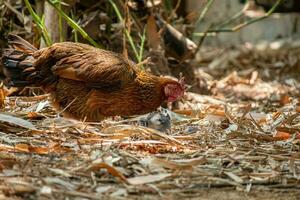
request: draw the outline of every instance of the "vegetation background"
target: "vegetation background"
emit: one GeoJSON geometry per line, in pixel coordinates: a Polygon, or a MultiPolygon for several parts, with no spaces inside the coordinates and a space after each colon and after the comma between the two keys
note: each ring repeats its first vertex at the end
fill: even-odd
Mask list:
{"type": "MultiPolygon", "coordinates": [[[[299,199],[300,161],[300,126],[299,81],[300,62],[299,21],[300,3],[296,0],[187,0],[88,0],[0,0],[0,56],[7,44],[6,36],[11,33],[19,35],[41,49],[55,42],[70,41],[81,42],[120,53],[138,63],[144,70],[148,70],[157,75],[164,75],[177,77],[184,76],[189,87],[184,99],[171,107],[172,125],[171,130],[163,132],[147,127],[139,126],[140,117],[128,119],[115,118],[96,123],[80,122],[60,117],[52,108],[46,95],[35,89],[29,88],[22,90],[8,89],[0,82],[0,199],[160,199],[188,198],[193,199],[299,199]]],[[[0,67],[0,80],[4,77],[0,67]]]]}

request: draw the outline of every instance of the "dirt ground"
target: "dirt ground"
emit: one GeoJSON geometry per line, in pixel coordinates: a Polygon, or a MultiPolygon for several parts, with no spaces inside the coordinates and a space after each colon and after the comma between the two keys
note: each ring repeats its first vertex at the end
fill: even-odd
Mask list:
{"type": "MultiPolygon", "coordinates": [[[[262,199],[269,200],[296,200],[300,199],[300,194],[299,189],[285,190],[287,189],[280,190],[276,190],[262,191],[258,189],[254,189],[253,191],[249,192],[236,191],[234,188],[228,188],[224,189],[199,189],[193,194],[189,194],[189,191],[184,194],[172,194],[172,192],[161,197],[144,195],[144,199],[180,199],[189,199],[194,200],[198,199],[205,200],[238,200],[242,199],[249,200],[258,200],[262,199]]],[[[140,197],[136,197],[132,196],[133,199],[141,199],[140,197]]]]}
{"type": "MultiPolygon", "coordinates": [[[[300,66],[298,55],[299,49],[292,48],[275,51],[262,52],[237,49],[233,51],[214,51],[215,56],[211,56],[212,52],[207,51],[207,58],[203,52],[199,64],[199,76],[203,78],[210,95],[201,95],[188,92],[184,99],[172,113],[172,132],[162,132],[136,125],[139,118],[127,119],[115,118],[91,124],[59,117],[49,103],[47,94],[29,97],[11,96],[2,99],[0,121],[0,199],[211,199],[251,199],[255,200],[262,199],[300,199],[300,153],[299,81],[297,73],[300,66]]],[[[7,90],[1,88],[3,98],[7,90]]]]}

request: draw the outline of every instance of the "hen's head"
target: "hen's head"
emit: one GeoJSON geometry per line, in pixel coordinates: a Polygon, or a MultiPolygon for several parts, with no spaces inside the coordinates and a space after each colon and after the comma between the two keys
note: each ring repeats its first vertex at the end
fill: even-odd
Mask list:
{"type": "Polygon", "coordinates": [[[167,82],[164,86],[164,94],[168,102],[176,102],[174,101],[178,100],[183,97],[185,89],[185,87],[184,78],[180,78],[180,80],[178,81],[173,81],[167,82]]]}

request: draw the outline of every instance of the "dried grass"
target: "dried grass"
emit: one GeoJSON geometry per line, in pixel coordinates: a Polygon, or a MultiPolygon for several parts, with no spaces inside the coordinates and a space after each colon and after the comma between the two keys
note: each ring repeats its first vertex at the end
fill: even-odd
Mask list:
{"type": "Polygon", "coordinates": [[[271,191],[269,198],[279,196],[276,192],[289,191],[280,197],[297,200],[299,194],[300,168],[300,126],[298,94],[298,80],[288,73],[270,77],[271,82],[260,71],[273,74],[279,69],[273,69],[279,59],[285,64],[280,70],[285,71],[293,59],[293,66],[300,64],[295,54],[289,53],[289,59],[281,59],[281,52],[266,53],[264,57],[259,57],[260,52],[252,50],[253,54],[246,54],[235,49],[234,53],[226,52],[227,60],[220,56],[210,60],[206,58],[200,61],[215,67],[205,69],[206,73],[220,71],[220,67],[226,71],[227,75],[219,80],[208,80],[212,93],[211,97],[189,93],[177,112],[186,116],[178,115],[174,120],[171,134],[162,133],[148,128],[137,126],[134,122],[123,124],[109,119],[99,123],[90,124],[58,117],[49,104],[46,96],[26,97],[5,97],[0,117],[0,198],[23,199],[46,199],[51,198],[90,199],[111,198],[138,199],[143,197],[151,199],[164,198],[176,198],[209,197],[217,199],[216,194],[220,194],[219,199],[226,199],[227,190],[230,199],[235,199],[231,194],[236,190],[236,200],[245,194],[259,198],[259,194],[265,195],[264,191],[271,191]],[[217,193],[208,195],[202,191],[208,188],[217,193]],[[288,81],[285,85],[282,80],[288,81]],[[243,66],[242,70],[237,66],[243,66]]]}

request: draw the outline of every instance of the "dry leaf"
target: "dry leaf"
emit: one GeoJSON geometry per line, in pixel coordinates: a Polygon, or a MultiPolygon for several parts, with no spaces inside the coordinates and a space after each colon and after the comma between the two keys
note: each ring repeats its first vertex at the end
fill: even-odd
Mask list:
{"type": "Polygon", "coordinates": [[[2,114],[0,112],[0,122],[5,122],[21,127],[28,129],[35,130],[37,130],[35,126],[30,122],[10,115],[2,114]]]}
{"type": "Polygon", "coordinates": [[[287,95],[282,95],[280,100],[280,104],[282,105],[286,105],[291,103],[291,98],[287,95]]]}
{"type": "Polygon", "coordinates": [[[1,82],[0,85],[0,108],[2,108],[6,105],[4,104],[5,102],[5,98],[7,94],[7,92],[3,87],[1,82]]]}
{"type": "Polygon", "coordinates": [[[291,134],[286,132],[278,131],[277,132],[274,136],[274,138],[276,138],[278,140],[286,140],[290,138],[291,136],[291,134]]]}
{"type": "Polygon", "coordinates": [[[140,161],[143,165],[159,167],[175,170],[192,170],[193,167],[199,165],[203,164],[208,161],[204,158],[188,160],[182,160],[178,162],[173,161],[169,161],[164,159],[149,157],[150,158],[145,158],[140,161]]]}
{"type": "Polygon", "coordinates": [[[44,154],[53,153],[63,153],[70,152],[70,149],[65,147],[62,147],[58,144],[52,145],[54,146],[44,147],[34,146],[27,144],[20,143],[20,144],[15,145],[14,150],[15,151],[30,153],[44,154]]]}
{"type": "Polygon", "coordinates": [[[32,153],[43,154],[47,154],[49,151],[49,149],[44,147],[37,147],[26,144],[18,144],[15,146],[15,150],[23,152],[32,153]]]}
{"type": "Polygon", "coordinates": [[[147,35],[148,43],[151,49],[158,50],[161,44],[160,36],[158,32],[158,26],[157,28],[155,17],[152,15],[150,15],[147,20],[147,35]]]}
{"type": "Polygon", "coordinates": [[[16,165],[17,160],[14,156],[9,154],[5,154],[0,152],[0,172],[4,169],[8,169],[13,167],[14,165],[15,163],[16,165]]]}
{"type": "Polygon", "coordinates": [[[44,116],[36,112],[29,112],[27,115],[28,118],[31,119],[39,119],[44,118],[44,116]]]}
{"type": "Polygon", "coordinates": [[[166,178],[171,176],[171,174],[167,173],[165,173],[163,174],[150,175],[144,176],[139,176],[131,178],[129,178],[126,180],[130,183],[129,184],[133,185],[137,185],[151,183],[161,181],[166,178]]]}
{"type": "Polygon", "coordinates": [[[115,177],[119,178],[120,179],[126,183],[128,184],[128,182],[125,176],[115,168],[114,167],[109,165],[109,164],[103,162],[101,163],[97,163],[93,164],[90,166],[89,166],[87,170],[90,171],[96,172],[101,169],[106,169],[109,173],[115,177]]]}
{"type": "Polygon", "coordinates": [[[243,183],[243,179],[242,179],[238,176],[235,174],[231,172],[224,172],[224,174],[225,174],[231,178],[233,180],[238,183],[243,183]]]}

